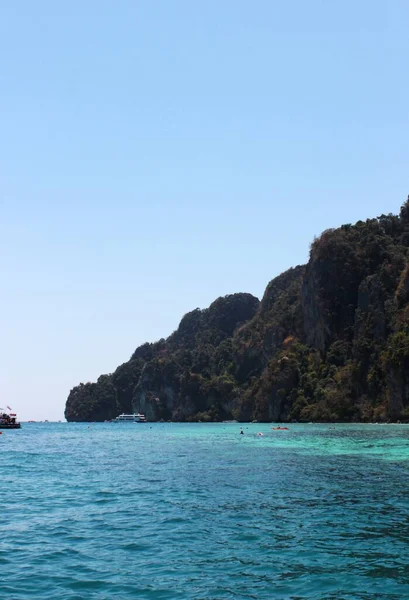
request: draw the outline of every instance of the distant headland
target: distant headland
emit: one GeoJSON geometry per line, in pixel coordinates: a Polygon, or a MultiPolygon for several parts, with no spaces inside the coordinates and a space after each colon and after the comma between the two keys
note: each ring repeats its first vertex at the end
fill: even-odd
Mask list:
{"type": "Polygon", "coordinates": [[[366,421],[409,420],[409,197],[398,215],[389,214],[328,230],[312,242],[308,264],[289,269],[268,284],[261,302],[251,294],[239,293],[218,298],[206,310],[195,309],[183,317],[177,330],[167,338],[138,347],[128,362],[121,365],[111,374],[101,375],[95,383],[80,384],[71,390],[66,403],[65,416],[68,421],[102,421],[111,419],[123,412],[144,413],[149,421],[219,421],[232,419],[240,421],[366,421]]]}

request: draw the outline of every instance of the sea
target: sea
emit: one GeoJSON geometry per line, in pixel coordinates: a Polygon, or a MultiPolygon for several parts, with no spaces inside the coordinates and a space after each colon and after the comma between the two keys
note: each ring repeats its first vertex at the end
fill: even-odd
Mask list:
{"type": "Polygon", "coordinates": [[[1,483],[0,490],[0,598],[7,600],[176,600],[251,599],[334,600],[409,599],[409,425],[382,424],[290,424],[288,430],[273,430],[274,424],[203,423],[191,424],[161,423],[24,423],[21,430],[4,431],[0,436],[1,483]]]}

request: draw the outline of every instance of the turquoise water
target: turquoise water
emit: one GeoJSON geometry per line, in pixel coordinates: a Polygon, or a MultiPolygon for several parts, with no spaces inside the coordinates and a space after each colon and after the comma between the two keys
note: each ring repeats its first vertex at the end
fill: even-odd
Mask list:
{"type": "Polygon", "coordinates": [[[4,431],[0,438],[0,451],[2,468],[0,538],[0,597],[7,600],[52,599],[70,600],[187,599],[396,599],[409,598],[409,425],[291,425],[289,431],[273,432],[270,425],[243,425],[244,436],[238,424],[42,424],[24,424],[20,431],[4,431]]]}

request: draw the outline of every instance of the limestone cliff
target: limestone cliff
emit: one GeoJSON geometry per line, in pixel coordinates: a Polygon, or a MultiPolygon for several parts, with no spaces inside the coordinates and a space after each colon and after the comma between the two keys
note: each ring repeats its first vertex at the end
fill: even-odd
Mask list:
{"type": "Polygon", "coordinates": [[[366,420],[409,419],[409,201],[403,205],[399,215],[387,215],[326,231],[312,243],[308,264],[290,269],[269,282],[260,303],[252,294],[233,294],[216,300],[206,309],[196,309],[183,317],[177,330],[166,339],[138,347],[130,359],[111,374],[100,377],[96,383],[81,384],[70,391],[66,407],[66,419],[71,420],[109,420],[122,411],[144,412],[149,420],[216,420],[236,418],[242,420],[366,420]]]}

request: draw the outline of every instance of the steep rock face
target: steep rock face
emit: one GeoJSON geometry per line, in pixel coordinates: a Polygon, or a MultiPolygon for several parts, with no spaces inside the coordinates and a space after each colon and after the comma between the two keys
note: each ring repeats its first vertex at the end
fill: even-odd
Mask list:
{"type": "Polygon", "coordinates": [[[177,402],[180,388],[177,371],[164,364],[161,360],[156,359],[146,364],[134,392],[132,404],[134,411],[145,414],[147,419],[153,421],[162,419],[167,420],[174,418],[174,413],[177,406],[177,402]]]}
{"type": "Polygon", "coordinates": [[[377,274],[369,276],[362,281],[359,287],[358,294],[358,303],[355,315],[354,334],[354,347],[362,337],[369,338],[378,343],[385,339],[386,331],[386,322],[384,306],[384,294],[380,278],[377,274]]]}
{"type": "Polygon", "coordinates": [[[319,292],[319,280],[320,278],[318,266],[315,260],[308,265],[302,285],[301,301],[305,340],[308,345],[315,348],[324,354],[330,337],[330,332],[328,324],[326,320],[324,307],[319,292]]]}
{"type": "Polygon", "coordinates": [[[233,294],[216,300],[205,310],[196,309],[183,317],[177,330],[168,339],[160,357],[153,359],[145,366],[133,396],[133,410],[144,412],[148,419],[157,420],[189,420],[209,411],[216,417],[231,417],[231,411],[234,405],[235,386],[228,377],[220,378],[219,373],[231,359],[231,347],[227,341],[238,327],[256,314],[259,304],[259,300],[250,294],[233,294]]]}
{"type": "Polygon", "coordinates": [[[404,269],[400,277],[398,286],[396,291],[395,298],[398,308],[402,308],[409,303],[409,262],[404,269]]]}
{"type": "Polygon", "coordinates": [[[235,401],[237,393],[236,387],[231,379],[223,377],[206,378],[200,375],[190,372],[183,372],[182,369],[171,372],[166,366],[149,363],[145,367],[134,393],[133,404],[134,411],[144,413],[148,420],[173,420],[178,421],[197,420],[209,411],[217,419],[230,418],[236,405],[235,401]]]}
{"type": "Polygon", "coordinates": [[[284,421],[288,420],[292,404],[295,401],[297,388],[299,384],[300,376],[300,372],[297,363],[289,357],[285,355],[277,360],[272,360],[266,369],[260,381],[260,384],[255,396],[255,400],[254,417],[260,421],[284,421]]]}
{"type": "Polygon", "coordinates": [[[390,367],[387,372],[387,414],[390,419],[395,420],[402,418],[407,417],[407,411],[405,411],[409,403],[409,383],[405,374],[400,368],[390,367]]]}
{"type": "Polygon", "coordinates": [[[386,413],[391,419],[409,419],[409,323],[408,319],[409,305],[400,316],[404,323],[404,326],[399,328],[390,338],[386,349],[383,354],[383,364],[386,380],[386,398],[387,400],[386,413]]]}
{"type": "Polygon", "coordinates": [[[300,300],[300,291],[305,270],[305,266],[298,266],[288,270],[271,281],[267,287],[256,315],[250,321],[237,331],[234,340],[235,351],[234,358],[236,368],[235,373],[238,380],[243,382],[254,376],[259,375],[266,366],[271,357],[275,355],[280,348],[285,338],[290,335],[302,336],[302,318],[300,300]]]}
{"type": "MultiPolygon", "coordinates": [[[[365,276],[366,266],[365,261],[360,259],[359,236],[359,230],[347,225],[335,230],[327,230],[312,244],[310,258],[303,283],[302,298],[304,329],[306,343],[324,353],[332,342],[338,339],[351,340],[356,306],[357,308],[359,285],[365,276]]],[[[368,276],[372,272],[368,269],[368,276]]]]}
{"type": "Polygon", "coordinates": [[[145,413],[149,420],[217,420],[235,418],[240,420],[365,421],[394,419],[409,420],[409,200],[398,216],[387,215],[326,231],[312,243],[309,264],[290,269],[269,283],[261,302],[249,294],[235,294],[218,299],[205,310],[196,309],[184,316],[178,328],[169,338],[137,348],[128,363],[120,366],[112,375],[102,376],[96,383],[82,384],[71,390],[66,407],[67,420],[102,420],[111,418],[122,411],[134,410],[145,413]]]}
{"type": "Polygon", "coordinates": [[[115,400],[116,408],[119,413],[130,413],[132,410],[133,397],[135,388],[138,383],[145,363],[143,359],[139,358],[127,362],[118,367],[112,375],[111,379],[115,392],[115,400]]]}
{"type": "MultiPolygon", "coordinates": [[[[399,278],[395,294],[394,308],[396,312],[394,320],[394,333],[389,337],[387,348],[383,355],[383,364],[385,373],[386,387],[385,393],[387,402],[385,412],[393,420],[400,419],[409,420],[409,262],[403,268],[399,278]]],[[[409,201],[404,211],[407,220],[409,220],[409,201]]]]}

